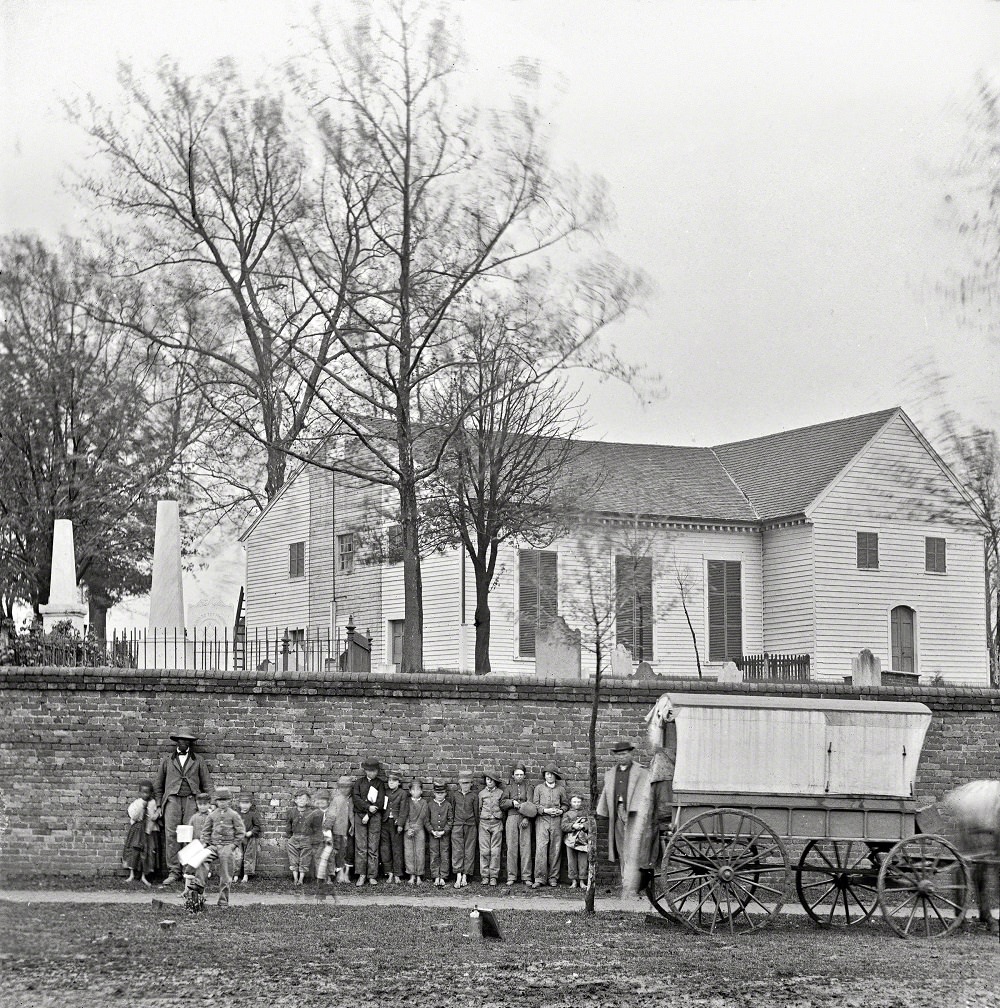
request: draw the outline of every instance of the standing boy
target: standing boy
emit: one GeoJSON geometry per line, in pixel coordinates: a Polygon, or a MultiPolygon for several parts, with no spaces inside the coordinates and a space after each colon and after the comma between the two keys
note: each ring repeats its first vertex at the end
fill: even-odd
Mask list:
{"type": "Polygon", "coordinates": [[[469,771],[460,771],[458,789],[452,796],[454,816],[451,834],[452,856],[452,868],[456,875],[455,888],[460,888],[468,885],[468,876],[474,872],[475,868],[477,841],[477,815],[478,797],[472,790],[473,774],[469,771]]]}
{"type": "Polygon", "coordinates": [[[313,858],[313,851],[317,836],[321,831],[322,815],[310,805],[310,794],[304,789],[296,792],[293,807],[287,811],[285,819],[286,833],[286,847],[289,859],[289,866],[294,882],[299,885],[303,884],[305,876],[312,864],[313,858]]]}
{"type": "Polygon", "coordinates": [[[355,779],[349,775],[342,775],[338,781],[338,792],[331,801],[327,819],[332,833],[337,881],[347,882],[351,865],[348,847],[350,836],[352,832],[353,811],[352,792],[355,779]]]}
{"type": "Polygon", "coordinates": [[[239,811],[244,827],[242,838],[235,848],[235,881],[248,883],[255,873],[260,839],[263,831],[261,817],[256,807],[252,794],[241,793],[238,800],[239,811]]]}
{"type": "Polygon", "coordinates": [[[429,868],[435,887],[443,887],[449,873],[450,859],[450,840],[454,817],[453,805],[446,797],[447,786],[443,780],[436,780],[433,786],[433,799],[429,806],[428,828],[430,832],[429,849],[429,868]]]}
{"type": "Polygon", "coordinates": [[[400,883],[405,870],[404,857],[404,841],[402,820],[404,816],[407,793],[401,786],[401,779],[398,771],[392,771],[387,774],[387,812],[383,819],[380,849],[381,857],[388,874],[388,883],[400,883]]]}
{"type": "Polygon", "coordinates": [[[228,905],[233,874],[234,850],[244,834],[243,818],[231,806],[231,794],[228,789],[218,788],[215,794],[216,808],[209,813],[201,831],[201,842],[215,851],[219,864],[220,886],[218,905],[223,906],[228,905]]]}
{"type": "Polygon", "coordinates": [[[562,819],[562,829],[567,855],[567,867],[571,888],[585,887],[588,881],[589,869],[589,856],[590,834],[587,817],[584,812],[582,799],[578,794],[570,797],[570,806],[562,819]]]}
{"type": "Polygon", "coordinates": [[[521,814],[520,809],[522,803],[530,803],[531,788],[526,779],[526,764],[518,762],[513,768],[511,781],[501,802],[501,806],[506,814],[505,829],[506,851],[507,885],[511,886],[519,879],[530,884],[533,877],[532,838],[532,818],[521,814]]]}
{"type": "Polygon", "coordinates": [[[480,871],[483,881],[491,886],[496,886],[499,878],[503,832],[503,813],[501,805],[504,795],[498,772],[488,770],[485,776],[485,786],[479,793],[478,800],[480,871]]]}
{"type": "MultiPolygon", "coordinates": [[[[201,835],[212,809],[210,795],[205,792],[199,792],[195,798],[195,811],[189,822],[192,832],[192,837],[198,839],[201,843],[201,835]]],[[[184,871],[185,879],[185,888],[189,888],[195,882],[203,893],[210,873],[210,862],[215,859],[214,853],[195,869],[185,865],[184,871]]]]}
{"type": "Polygon", "coordinates": [[[548,763],[543,770],[544,780],[534,788],[533,801],[537,808],[535,862],[533,888],[547,884],[552,887],[557,887],[562,843],[561,826],[562,817],[568,806],[565,788],[561,782],[561,775],[554,764],[548,763]]]}
{"type": "Polygon", "coordinates": [[[424,798],[421,782],[415,779],[410,786],[408,800],[404,803],[402,821],[404,841],[405,867],[409,874],[409,885],[421,885],[423,876],[426,870],[427,834],[429,823],[429,806],[424,798]]]}
{"type": "Polygon", "coordinates": [[[373,886],[377,884],[382,820],[388,809],[386,781],[380,776],[381,765],[378,759],[369,756],[362,763],[363,775],[355,781],[352,791],[354,811],[355,867],[358,874],[357,886],[362,886],[367,882],[373,886]]]}

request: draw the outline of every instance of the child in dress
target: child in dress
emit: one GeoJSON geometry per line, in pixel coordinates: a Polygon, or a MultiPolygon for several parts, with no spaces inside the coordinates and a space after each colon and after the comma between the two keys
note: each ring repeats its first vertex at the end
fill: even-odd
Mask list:
{"type": "Polygon", "coordinates": [[[450,839],[454,816],[452,804],[447,799],[447,787],[444,781],[434,781],[433,790],[433,799],[428,808],[428,828],[430,833],[429,848],[429,870],[434,879],[434,887],[444,887],[450,868],[450,839]]]}
{"type": "Polygon", "coordinates": [[[240,794],[238,802],[239,812],[244,825],[243,837],[235,850],[235,882],[249,883],[256,871],[256,863],[261,835],[263,831],[261,817],[257,809],[252,794],[240,794]]]}
{"type": "Polygon", "coordinates": [[[582,798],[578,795],[573,795],[570,799],[570,808],[563,814],[562,823],[563,842],[567,852],[567,865],[571,888],[583,888],[587,884],[589,869],[589,856],[590,834],[588,819],[584,811],[582,798]]]}
{"type": "Polygon", "coordinates": [[[426,873],[427,832],[430,823],[428,803],[423,797],[422,785],[417,779],[410,785],[408,798],[403,807],[401,823],[403,829],[405,869],[409,876],[409,885],[422,885],[422,875],[426,873]]]}
{"type": "Polygon", "coordinates": [[[286,848],[288,853],[290,870],[295,884],[302,885],[306,875],[312,865],[314,848],[318,834],[321,838],[322,813],[310,805],[310,794],[303,789],[295,793],[293,807],[287,811],[285,820],[286,826],[286,848]]]}
{"type": "Polygon", "coordinates": [[[153,786],[152,781],[147,780],[140,783],[137,797],[128,806],[129,825],[124,842],[122,860],[123,866],[129,869],[128,882],[140,881],[149,887],[152,883],[148,877],[157,870],[157,834],[160,811],[153,797],[153,786]]]}

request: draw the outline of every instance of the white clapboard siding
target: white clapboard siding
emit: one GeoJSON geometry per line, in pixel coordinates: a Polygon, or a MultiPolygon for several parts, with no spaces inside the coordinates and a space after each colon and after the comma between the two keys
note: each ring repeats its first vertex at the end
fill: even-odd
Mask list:
{"type": "Polygon", "coordinates": [[[811,526],[806,523],[790,526],[767,529],[762,533],[763,567],[763,622],[764,650],[770,653],[815,654],[813,547],[811,526]]]}
{"type": "Polygon", "coordinates": [[[885,670],[891,665],[890,610],[904,604],[916,610],[916,671],[923,677],[941,676],[947,682],[987,684],[988,662],[985,641],[985,598],[983,541],[970,513],[952,484],[901,417],[895,418],[834,486],[812,513],[816,587],[817,671],[824,675],[850,675],[852,657],[865,647],[879,657],[885,670]],[[879,537],[879,570],[857,569],[856,532],[877,532],[879,537]],[[925,572],[925,536],[941,536],[947,541],[947,574],[925,572]]]}
{"type": "Polygon", "coordinates": [[[251,635],[255,629],[305,629],[308,621],[309,607],[309,577],[289,578],[289,546],[296,542],[306,542],[305,571],[309,572],[311,560],[309,553],[310,523],[309,478],[301,478],[291,480],[246,540],[246,628],[251,635]]]}
{"type": "Polygon", "coordinates": [[[333,595],[334,535],[334,513],[333,504],[334,474],[328,470],[310,466],[298,479],[308,478],[309,488],[309,536],[307,548],[308,594],[308,626],[312,631],[333,633],[331,604],[333,595]]]}
{"type": "MultiPolygon", "coordinates": [[[[423,559],[422,566],[424,633],[423,665],[427,671],[459,669],[460,653],[461,600],[461,554],[456,548],[440,553],[435,553],[423,559]]],[[[469,622],[474,617],[470,611],[469,622]]]]}

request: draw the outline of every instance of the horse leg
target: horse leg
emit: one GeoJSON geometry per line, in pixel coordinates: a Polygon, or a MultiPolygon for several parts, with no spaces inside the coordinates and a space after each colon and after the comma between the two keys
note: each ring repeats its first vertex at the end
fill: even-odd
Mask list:
{"type": "Polygon", "coordinates": [[[980,925],[987,928],[992,932],[997,928],[993,919],[991,903],[991,897],[989,884],[991,872],[988,865],[981,863],[976,863],[971,866],[972,880],[976,891],[980,925]]]}

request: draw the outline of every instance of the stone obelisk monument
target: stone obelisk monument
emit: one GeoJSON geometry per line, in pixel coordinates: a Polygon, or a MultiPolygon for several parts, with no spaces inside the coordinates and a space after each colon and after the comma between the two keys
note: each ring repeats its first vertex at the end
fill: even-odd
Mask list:
{"type": "Polygon", "coordinates": [[[50,580],[49,602],[39,607],[42,617],[44,631],[50,632],[55,624],[68,620],[82,636],[84,630],[88,609],[82,604],[76,579],[73,522],[68,519],[56,519],[54,522],[50,580]]]}
{"type": "Polygon", "coordinates": [[[189,664],[185,634],[185,611],[182,582],[179,504],[173,500],[162,500],[157,503],[149,618],[148,623],[149,632],[142,658],[143,665],[160,669],[185,668],[189,664]]]}

